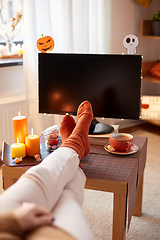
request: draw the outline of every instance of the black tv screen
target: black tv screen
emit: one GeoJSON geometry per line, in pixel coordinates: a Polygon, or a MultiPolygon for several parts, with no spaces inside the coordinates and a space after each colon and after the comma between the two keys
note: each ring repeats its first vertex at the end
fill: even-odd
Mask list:
{"type": "Polygon", "coordinates": [[[140,113],[141,85],[141,75],[142,57],[139,55],[93,54],[81,54],[73,53],[69,54],[57,53],[39,53],[39,109],[39,113],[58,114],[64,114],[68,113],[76,116],[77,108],[82,101],[87,100],[92,104],[94,117],[117,118],[130,119],[139,119],[140,113]]]}

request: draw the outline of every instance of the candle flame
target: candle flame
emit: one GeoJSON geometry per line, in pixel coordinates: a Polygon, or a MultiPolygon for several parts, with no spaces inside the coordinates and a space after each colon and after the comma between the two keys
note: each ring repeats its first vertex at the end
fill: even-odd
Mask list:
{"type": "Polygon", "coordinates": [[[33,135],[33,127],[31,130],[31,135],[33,135]]]}
{"type": "Polygon", "coordinates": [[[21,115],[20,111],[19,110],[18,112],[19,118],[21,115]]]}
{"type": "Polygon", "coordinates": [[[17,144],[19,144],[19,138],[17,136],[17,144]]]}

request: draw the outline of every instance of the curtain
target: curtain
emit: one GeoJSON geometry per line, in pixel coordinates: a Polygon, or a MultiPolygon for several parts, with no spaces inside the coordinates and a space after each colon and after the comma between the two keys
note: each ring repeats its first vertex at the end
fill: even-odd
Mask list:
{"type": "Polygon", "coordinates": [[[55,42],[55,46],[52,52],[59,52],[66,53],[70,52],[93,53],[109,53],[111,41],[110,30],[111,22],[110,24],[111,14],[111,0],[38,0],[24,0],[24,77],[26,93],[26,103],[29,132],[32,127],[35,133],[40,135],[44,129],[55,124],[59,126],[62,116],[56,115],[51,115],[51,116],[38,113],[38,50],[36,46],[37,39],[41,38],[41,33],[45,36],[51,36],[55,42]]]}

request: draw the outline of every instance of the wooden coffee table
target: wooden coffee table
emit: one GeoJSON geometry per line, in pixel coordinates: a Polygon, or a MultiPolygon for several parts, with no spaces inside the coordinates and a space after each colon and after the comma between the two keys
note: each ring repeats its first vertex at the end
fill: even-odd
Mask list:
{"type": "MultiPolygon", "coordinates": [[[[87,178],[86,184],[85,188],[89,189],[110,192],[114,193],[113,210],[113,216],[112,239],[115,240],[124,240],[126,235],[126,228],[129,227],[132,215],[137,216],[141,216],[142,210],[142,205],[143,175],[145,167],[146,160],[147,146],[147,138],[143,137],[134,137],[134,144],[138,145],[139,151],[131,155],[115,155],[104,150],[104,146],[98,145],[91,145],[91,150],[89,154],[81,160],[83,170],[87,178]]],[[[14,183],[15,183],[26,170],[30,168],[30,166],[14,167],[10,167],[6,165],[2,165],[3,188],[6,189],[14,183]]]]}

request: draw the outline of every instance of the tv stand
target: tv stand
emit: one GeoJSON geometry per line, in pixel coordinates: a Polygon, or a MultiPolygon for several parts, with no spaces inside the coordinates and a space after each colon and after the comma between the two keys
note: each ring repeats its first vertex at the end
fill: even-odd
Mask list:
{"type": "Polygon", "coordinates": [[[101,123],[100,122],[95,119],[97,118],[93,118],[92,122],[89,129],[89,134],[92,135],[92,134],[96,135],[101,134],[106,134],[111,133],[115,130],[114,129],[111,125],[107,124],[101,123]]]}

